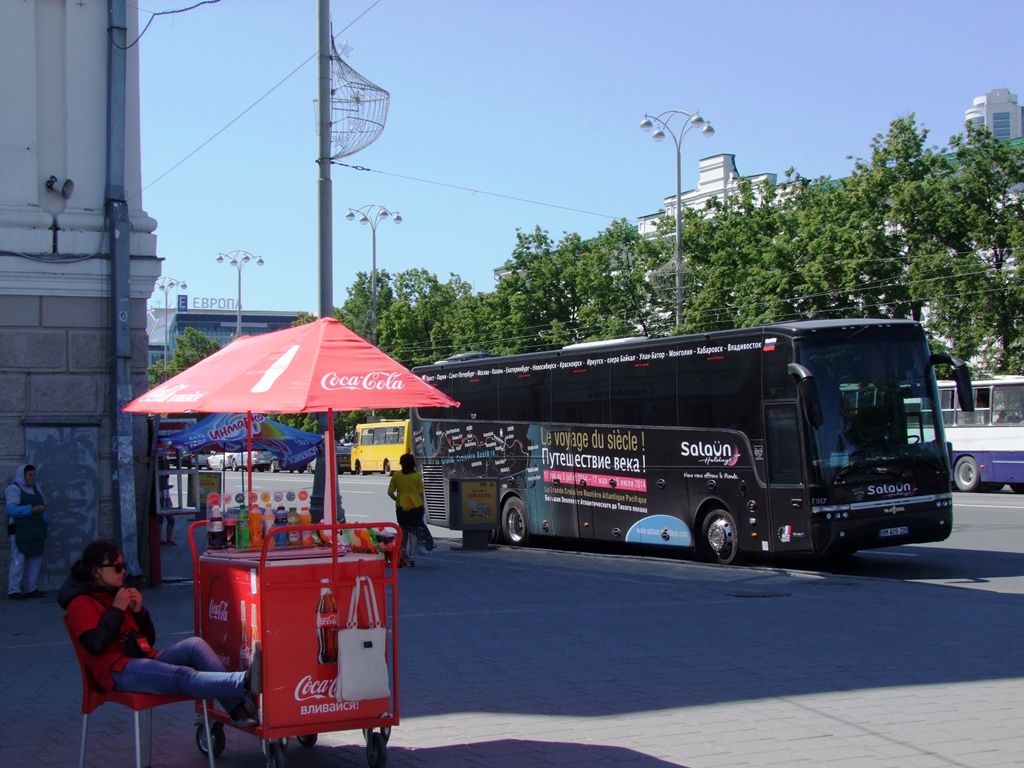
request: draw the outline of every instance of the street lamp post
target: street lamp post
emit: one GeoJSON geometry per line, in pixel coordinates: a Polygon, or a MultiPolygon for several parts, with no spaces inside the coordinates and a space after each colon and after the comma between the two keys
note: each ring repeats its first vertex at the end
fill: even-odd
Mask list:
{"type": "Polygon", "coordinates": [[[222,263],[226,262],[237,269],[238,274],[237,291],[236,316],[236,326],[235,339],[241,336],[242,290],[242,270],[245,265],[253,260],[257,266],[262,266],[264,262],[263,258],[254,256],[248,252],[243,250],[235,250],[228,253],[220,253],[216,259],[217,263],[222,263]]]}
{"type": "Polygon", "coordinates": [[[350,208],[346,216],[347,221],[354,221],[358,215],[361,224],[369,224],[372,230],[372,260],[371,283],[371,343],[376,346],[377,342],[376,330],[377,322],[376,299],[377,295],[376,286],[376,234],[377,226],[381,221],[393,217],[394,224],[401,224],[403,220],[398,211],[392,212],[386,208],[377,204],[371,204],[355,209],[350,208]]]}
{"type": "Polygon", "coordinates": [[[657,116],[645,115],[640,125],[641,130],[646,132],[656,127],[651,137],[658,142],[664,140],[667,131],[675,143],[676,154],[675,239],[674,262],[676,289],[676,326],[683,325],[683,285],[681,243],[681,143],[686,134],[693,128],[699,128],[707,139],[714,135],[714,128],[699,115],[699,110],[688,112],[680,110],[668,110],[657,116]],[[672,130],[669,124],[675,116],[682,116],[683,122],[677,133],[672,130]]]}
{"type": "Polygon", "coordinates": [[[179,288],[183,290],[188,288],[186,283],[170,277],[160,277],[156,283],[156,288],[164,293],[164,328],[163,351],[163,364],[162,381],[165,381],[167,377],[167,366],[168,346],[169,326],[168,322],[169,316],[169,303],[168,298],[169,292],[175,288],[179,288]]]}

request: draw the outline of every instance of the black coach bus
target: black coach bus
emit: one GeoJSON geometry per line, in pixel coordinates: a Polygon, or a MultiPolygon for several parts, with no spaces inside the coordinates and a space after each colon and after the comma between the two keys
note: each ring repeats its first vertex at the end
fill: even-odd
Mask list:
{"type": "Polygon", "coordinates": [[[421,409],[412,412],[413,443],[423,473],[429,522],[444,525],[447,477],[500,478],[500,536],[509,544],[522,545],[535,537],[562,537],[688,548],[715,563],[737,563],[750,553],[846,554],[861,549],[943,540],[950,535],[953,517],[949,462],[933,365],[951,364],[966,406],[971,407],[969,373],[963,362],[947,354],[930,354],[922,326],[914,321],[832,320],[795,322],[689,336],[588,343],[552,351],[501,357],[469,353],[415,371],[461,404],[457,407],[421,409]]]}

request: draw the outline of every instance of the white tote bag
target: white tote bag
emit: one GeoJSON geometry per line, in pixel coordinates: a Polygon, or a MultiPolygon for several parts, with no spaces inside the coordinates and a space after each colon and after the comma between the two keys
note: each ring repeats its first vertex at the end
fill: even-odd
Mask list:
{"type": "Polygon", "coordinates": [[[337,698],[344,701],[356,701],[386,698],[390,696],[389,678],[386,653],[387,629],[381,622],[371,580],[368,576],[360,576],[356,580],[352,594],[346,626],[338,631],[338,675],[337,698]],[[371,626],[367,628],[358,628],[358,608],[361,595],[366,595],[367,613],[371,626]]]}

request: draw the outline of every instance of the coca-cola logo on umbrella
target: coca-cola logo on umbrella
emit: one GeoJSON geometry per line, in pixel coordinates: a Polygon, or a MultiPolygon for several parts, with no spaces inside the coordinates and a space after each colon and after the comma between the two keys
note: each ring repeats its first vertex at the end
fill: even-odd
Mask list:
{"type": "Polygon", "coordinates": [[[364,375],[340,375],[332,371],[325,374],[321,380],[321,388],[328,391],[347,390],[391,391],[404,389],[404,384],[399,373],[370,372],[364,375]]]}

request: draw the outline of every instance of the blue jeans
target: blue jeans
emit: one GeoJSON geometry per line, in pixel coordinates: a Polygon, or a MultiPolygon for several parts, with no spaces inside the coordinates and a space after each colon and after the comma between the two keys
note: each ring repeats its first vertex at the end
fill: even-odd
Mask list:
{"type": "Polygon", "coordinates": [[[115,690],[130,692],[185,695],[200,699],[218,699],[226,712],[231,713],[234,707],[243,702],[245,694],[245,672],[227,672],[222,662],[206,641],[198,637],[189,637],[159,652],[155,658],[132,658],[120,672],[113,672],[115,690]]]}

